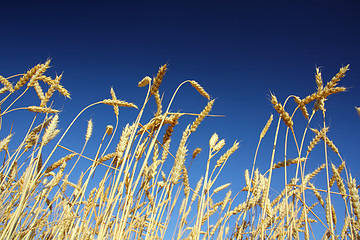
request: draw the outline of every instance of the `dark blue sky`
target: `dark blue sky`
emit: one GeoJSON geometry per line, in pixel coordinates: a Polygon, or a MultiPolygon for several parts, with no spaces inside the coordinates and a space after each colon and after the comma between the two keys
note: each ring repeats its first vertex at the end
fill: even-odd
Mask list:
{"type": "MultiPolygon", "coordinates": [[[[303,98],[315,90],[314,74],[316,65],[322,67],[324,81],[329,81],[338,71],[340,67],[349,64],[351,69],[340,85],[349,87],[349,91],[330,97],[327,103],[327,120],[330,126],[329,136],[339,148],[354,175],[358,174],[359,161],[360,121],[353,106],[360,106],[360,4],[356,1],[170,1],[13,1],[1,4],[0,27],[0,75],[7,76],[23,72],[48,58],[52,58],[52,68],[48,71],[51,76],[64,72],[62,83],[71,92],[72,100],[57,99],[55,105],[63,110],[60,118],[64,127],[84,107],[91,103],[109,97],[109,89],[113,86],[118,98],[141,105],[147,90],[137,88],[137,82],[147,75],[153,76],[161,64],[168,63],[170,67],[159,90],[165,92],[164,103],[168,102],[177,85],[186,79],[197,80],[216,100],[212,113],[226,115],[226,118],[207,118],[188,144],[190,152],[197,147],[203,147],[203,157],[199,158],[194,167],[199,169],[205,166],[208,139],[215,132],[225,139],[229,148],[236,139],[242,141],[239,150],[228,163],[223,181],[243,182],[243,171],[251,166],[259,134],[271,113],[275,113],[268,99],[270,89],[282,103],[288,95],[294,94],[303,98]]],[[[188,85],[182,88],[172,107],[172,111],[200,112],[207,101],[188,85]]],[[[87,120],[93,117],[95,129],[99,127],[99,136],[107,124],[114,124],[111,108],[97,107],[81,116],[78,128],[74,130],[75,134],[84,135],[87,120]]],[[[275,125],[273,124],[258,160],[263,172],[268,169],[275,125]]],[[[122,109],[120,119],[121,129],[127,121],[133,122],[137,112],[131,109],[122,109]]],[[[176,130],[181,132],[193,118],[185,117],[176,130]]],[[[322,158],[310,159],[309,168],[314,168],[323,162],[322,158]]],[[[305,123],[299,111],[299,125],[298,133],[302,132],[305,123]]],[[[320,121],[310,127],[320,127],[320,121]]],[[[284,158],[279,154],[276,161],[280,161],[284,158]]],[[[338,165],[340,161],[334,157],[333,161],[338,165]]],[[[284,126],[279,133],[284,134],[284,126]]],[[[291,100],[290,109],[294,107],[291,100]]]]}

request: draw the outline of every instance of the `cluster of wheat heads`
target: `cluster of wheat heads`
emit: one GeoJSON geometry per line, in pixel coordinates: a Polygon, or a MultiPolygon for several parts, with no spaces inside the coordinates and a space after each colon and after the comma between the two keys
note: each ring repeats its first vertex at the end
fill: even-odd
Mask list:
{"type": "Polygon", "coordinates": [[[275,96],[271,94],[271,101],[279,115],[274,141],[275,147],[281,122],[286,124],[285,156],[290,155],[287,151],[288,133],[292,134],[297,150],[295,158],[274,163],[276,150],[274,146],[268,171],[262,174],[255,167],[259,146],[273,120],[272,114],[261,133],[251,172],[245,169],[245,185],[239,193],[233,194],[229,183],[216,183],[226,162],[239,146],[238,141],[224,151],[225,141],[215,133],[210,138],[207,158],[200,154],[206,167],[199,179],[194,179],[189,164],[202,150],[198,148],[188,155],[188,139],[211,110],[214,102],[206,91],[195,81],[185,81],[179,85],[165,111],[163,111],[159,88],[167,69],[166,65],[161,66],[155,77],[146,77],[138,83],[139,87],[148,87],[147,93],[142,107],[118,99],[113,89],[110,90],[110,98],[89,105],[81,111],[64,131],[59,130],[60,111],[53,108],[49,102],[55,90],[69,99],[71,94],[60,84],[61,75],[54,78],[44,75],[50,64],[49,60],[34,67],[25,73],[8,77],[0,76],[1,83],[5,86],[0,91],[2,96],[0,125],[1,133],[0,149],[4,159],[0,171],[0,239],[236,239],[286,239],[315,238],[314,233],[321,231],[324,238],[357,239],[360,226],[360,212],[359,197],[355,179],[348,173],[339,151],[326,135],[328,128],[324,121],[322,129],[311,129],[314,113],[321,112],[325,120],[325,101],[328,96],[346,90],[336,85],[348,70],[348,66],[341,68],[339,73],[324,86],[319,68],[316,73],[317,91],[303,99],[296,96],[289,96],[298,104],[291,116],[285,109],[285,104],[279,103],[275,96]],[[71,127],[85,110],[99,104],[112,105],[116,123],[107,125],[94,157],[87,153],[87,145],[96,126],[89,120],[84,134],[83,147],[78,151],[70,149],[63,137],[72,134],[71,127]],[[190,84],[209,101],[199,114],[170,112],[171,104],[179,89],[183,84],[190,84]],[[20,141],[13,140],[13,128],[1,129],[5,117],[10,118],[13,111],[32,111],[34,115],[29,120],[23,119],[23,124],[28,124],[28,130],[20,137],[20,141]],[[325,161],[319,167],[308,172],[304,169],[309,155],[320,141],[324,141],[325,161]],[[121,133],[117,134],[119,119],[119,107],[137,108],[138,114],[136,119],[124,127],[121,133]],[[179,141],[175,147],[170,147],[175,127],[183,115],[197,116],[179,136],[179,141]],[[293,116],[299,108],[308,121],[299,145],[294,130],[293,116]],[[32,87],[40,100],[40,105],[13,108],[21,98],[32,87]],[[281,193],[270,191],[272,172],[285,170],[285,185],[281,193]],[[144,110],[153,96],[158,110],[150,120],[144,120],[144,110]],[[89,167],[80,176],[74,176],[73,170],[80,160],[89,162],[89,167]],[[326,188],[315,186],[312,178],[321,172],[326,172],[326,188]],[[343,223],[339,223],[337,206],[332,203],[335,198],[341,198],[344,206],[343,223]],[[335,152],[341,161],[329,162],[327,155],[327,146],[335,152]],[[95,170],[100,168],[105,171],[102,179],[93,178],[95,170]],[[296,169],[295,176],[288,179],[287,170],[290,166],[296,169]],[[314,132],[314,139],[305,147],[306,136],[314,132]],[[312,113],[308,114],[307,105],[315,101],[312,113]],[[14,87],[11,81],[20,77],[14,87]],[[167,168],[164,163],[170,162],[171,167],[167,168]],[[195,181],[194,187],[189,184],[195,181]]]}

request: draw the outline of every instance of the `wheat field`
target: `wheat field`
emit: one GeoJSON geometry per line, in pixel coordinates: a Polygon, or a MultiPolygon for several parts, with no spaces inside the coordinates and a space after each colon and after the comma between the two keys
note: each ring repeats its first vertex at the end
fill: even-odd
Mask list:
{"type": "Polygon", "coordinates": [[[50,59],[24,73],[11,76],[0,76],[1,87],[0,149],[3,159],[0,171],[0,239],[360,239],[360,207],[358,186],[341,155],[341,151],[327,135],[330,125],[325,121],[327,100],[329,96],[348,90],[338,84],[349,69],[349,65],[341,67],[337,74],[327,82],[323,80],[320,69],[316,68],[314,92],[306,96],[290,96],[282,101],[271,92],[269,97],[274,113],[264,124],[262,131],[258,133],[259,139],[254,158],[247,161],[252,162],[252,169],[238,169],[245,181],[240,191],[233,192],[231,187],[237,183],[218,184],[224,166],[240,146],[238,141],[229,144],[216,133],[211,133],[207,149],[195,148],[194,152],[189,152],[189,138],[201,125],[205,117],[217,117],[210,113],[215,101],[198,82],[188,80],[181,83],[173,94],[169,103],[164,103],[159,87],[167,71],[167,64],[161,66],[153,78],[145,76],[137,85],[148,90],[141,106],[119,99],[111,87],[109,95],[102,100],[84,107],[66,128],[58,128],[61,121],[61,110],[53,107],[52,96],[56,92],[69,99],[71,95],[61,83],[62,75],[48,76],[47,71],[50,67],[50,59]],[[98,130],[90,118],[87,123],[87,129],[83,134],[82,150],[76,152],[67,141],[72,133],[72,127],[85,111],[97,105],[112,109],[117,123],[98,130]],[[180,88],[186,84],[191,86],[208,101],[200,113],[170,112],[171,106],[180,88]],[[270,141],[273,146],[267,172],[259,172],[256,161],[263,141],[270,141]],[[204,174],[196,180],[192,175],[191,164],[199,155],[206,156],[204,174]],[[122,127],[120,123],[119,109],[124,107],[137,112],[137,117],[122,127]],[[97,154],[88,153],[87,144],[95,131],[102,133],[102,140],[95,150],[97,154]],[[23,133],[20,126],[15,125],[5,128],[3,122],[12,120],[14,112],[25,113],[21,123],[25,126],[23,133]],[[307,162],[315,149],[322,152],[323,159],[318,159],[318,168],[307,167],[307,162]],[[192,123],[184,129],[175,128],[184,116],[193,117],[192,123]],[[155,103],[154,115],[148,120],[144,113],[150,102],[155,103]],[[273,186],[274,174],[283,176],[283,187],[273,186]],[[286,130],[284,147],[277,143],[281,128],[286,130]],[[94,178],[96,170],[102,173],[102,179],[94,178]],[[274,136],[266,136],[270,128],[274,129],[274,136]],[[279,151],[284,153],[281,160],[274,154],[279,151]],[[305,126],[294,121],[299,115],[305,126]],[[21,101],[26,96],[30,96],[33,102],[21,101]],[[337,157],[329,159],[330,152],[337,157]],[[321,175],[321,179],[312,180],[321,175]],[[24,107],[17,107],[19,102],[24,107]],[[176,137],[180,141],[172,141],[176,137]]]}

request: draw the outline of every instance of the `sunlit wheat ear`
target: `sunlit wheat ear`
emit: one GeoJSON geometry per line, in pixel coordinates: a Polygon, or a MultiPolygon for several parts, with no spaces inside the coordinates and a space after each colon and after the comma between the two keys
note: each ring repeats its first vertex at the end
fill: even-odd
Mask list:
{"type": "Polygon", "coordinates": [[[345,74],[349,69],[349,64],[344,67],[340,68],[339,72],[326,84],[325,88],[330,89],[334,88],[338,83],[341,79],[342,78],[346,75],[345,74]]]}
{"type": "Polygon", "coordinates": [[[359,117],[360,117],[360,107],[355,107],[356,110],[359,117]]]}
{"type": "Polygon", "coordinates": [[[216,193],[221,191],[225,189],[231,185],[231,183],[227,183],[225,184],[224,184],[220,186],[215,189],[214,189],[213,193],[216,193]]]}
{"type": "Polygon", "coordinates": [[[58,113],[61,111],[53,109],[44,107],[33,106],[29,106],[28,108],[27,106],[27,110],[32,111],[30,112],[43,113],[58,113]]]}
{"type": "Polygon", "coordinates": [[[126,102],[126,101],[117,100],[105,99],[101,102],[101,103],[113,106],[126,107],[132,107],[138,109],[138,108],[135,104],[126,102]]]}
{"type": "Polygon", "coordinates": [[[114,164],[117,168],[122,162],[121,160],[126,149],[126,147],[128,143],[129,137],[134,127],[134,125],[131,125],[127,124],[124,129],[120,138],[120,140],[118,144],[117,143],[116,153],[116,157],[114,160],[114,164]]]}
{"type": "Polygon", "coordinates": [[[157,92],[160,85],[162,81],[163,77],[165,74],[167,69],[167,65],[165,63],[164,65],[160,67],[156,77],[154,78],[150,91],[152,95],[156,93],[154,92],[157,92]]]}
{"type": "Polygon", "coordinates": [[[45,97],[45,96],[41,87],[38,81],[35,81],[33,85],[34,88],[40,100],[43,101],[45,97]]]}
{"type": "Polygon", "coordinates": [[[202,176],[199,181],[198,181],[193,194],[191,199],[191,203],[193,203],[198,195],[199,192],[203,182],[203,176],[202,176]]]}
{"type": "MultiPolygon", "coordinates": [[[[345,167],[345,161],[342,161],[341,165],[337,168],[337,171],[339,174],[340,175],[342,171],[345,167]]],[[[335,182],[336,178],[335,180],[335,175],[334,175],[330,178],[329,182],[329,186],[332,187],[335,182]]]]}
{"type": "Polygon", "coordinates": [[[201,148],[197,148],[193,151],[192,155],[192,159],[196,158],[196,156],[203,150],[201,148]]]}
{"type": "Polygon", "coordinates": [[[215,132],[211,137],[209,141],[209,145],[210,149],[213,149],[218,140],[218,136],[215,132]]]}
{"type": "Polygon", "coordinates": [[[85,134],[85,139],[87,142],[90,138],[92,134],[93,130],[93,123],[91,119],[88,121],[86,135],[85,134]]]}
{"type": "Polygon", "coordinates": [[[4,150],[8,150],[8,145],[10,141],[13,134],[9,134],[7,137],[0,141],[0,151],[4,150]]]}
{"type": "Polygon", "coordinates": [[[207,98],[209,101],[210,99],[210,98],[209,94],[205,91],[203,87],[199,86],[201,85],[195,81],[191,80],[190,82],[193,87],[203,96],[207,98]]]}
{"type": "Polygon", "coordinates": [[[29,80],[27,88],[28,87],[33,87],[35,82],[36,80],[37,82],[37,78],[42,75],[42,74],[46,72],[46,71],[49,67],[50,61],[52,60],[48,59],[45,63],[40,65],[40,66],[36,71],[31,77],[29,80]]]}
{"type": "Polygon", "coordinates": [[[325,163],[321,165],[311,173],[307,174],[304,178],[303,183],[305,185],[315,176],[323,169],[324,169],[326,165],[325,163]]]}
{"type": "Polygon", "coordinates": [[[293,128],[293,122],[290,116],[285,110],[281,104],[282,103],[278,103],[277,98],[276,99],[275,95],[271,94],[271,100],[270,100],[273,105],[274,109],[279,113],[281,118],[286,125],[291,129],[293,128]]]}
{"type": "MultiPolygon", "coordinates": [[[[110,94],[111,92],[112,100],[117,100],[117,98],[115,93],[112,87],[111,86],[110,94]]],[[[119,110],[118,106],[114,105],[113,106],[115,115],[118,116],[119,114],[119,110]]]]}
{"type": "Polygon", "coordinates": [[[340,193],[344,199],[345,199],[345,198],[347,194],[346,195],[346,190],[342,179],[337,169],[334,164],[331,164],[332,169],[334,178],[336,181],[338,188],[340,192],[340,193]]]}
{"type": "Polygon", "coordinates": [[[192,132],[196,131],[196,130],[199,125],[203,120],[205,117],[206,116],[208,115],[211,110],[215,100],[214,99],[210,101],[209,101],[205,108],[203,110],[195,120],[192,124],[190,130],[192,132]]]}
{"type": "Polygon", "coordinates": [[[218,142],[217,143],[212,150],[215,152],[219,151],[223,148],[225,144],[225,140],[223,139],[218,142]]]}
{"type": "Polygon", "coordinates": [[[317,134],[317,136],[319,135],[333,151],[337,154],[339,154],[339,153],[338,149],[330,139],[326,136],[326,131],[327,133],[328,128],[325,128],[324,132],[320,132],[316,129],[310,129],[317,134]]]}
{"type": "Polygon", "coordinates": [[[285,162],[285,161],[279,162],[273,165],[272,169],[273,167],[273,169],[285,167],[286,166],[284,165],[288,166],[292,164],[295,164],[303,162],[307,159],[305,158],[297,158],[293,159],[288,159],[286,162],[286,165],[285,162]]]}
{"type": "Polygon", "coordinates": [[[219,167],[225,162],[226,162],[229,157],[237,150],[239,146],[239,142],[237,142],[235,141],[232,147],[224,154],[220,157],[216,164],[215,168],[219,167]]]}
{"type": "Polygon", "coordinates": [[[59,160],[48,167],[46,169],[44,172],[45,174],[50,172],[61,166],[63,163],[68,161],[73,158],[73,157],[77,155],[76,153],[72,153],[60,159],[59,160]]]}
{"type": "Polygon", "coordinates": [[[171,180],[174,185],[178,183],[179,180],[181,175],[181,171],[183,166],[185,162],[185,158],[187,154],[187,149],[185,145],[187,140],[190,133],[189,125],[188,125],[184,132],[177,151],[174,163],[174,165],[171,171],[171,180]]]}
{"type": "Polygon", "coordinates": [[[309,114],[307,110],[306,106],[303,102],[298,96],[294,96],[294,101],[295,101],[302,112],[305,118],[308,119],[309,119],[309,114]]]}
{"type": "Polygon", "coordinates": [[[324,135],[328,130],[330,128],[326,127],[324,128],[320,131],[319,131],[316,129],[309,128],[317,135],[315,137],[310,143],[307,150],[307,153],[310,153],[315,146],[320,140],[321,139],[322,139],[324,135]]]}
{"type": "Polygon", "coordinates": [[[26,83],[37,71],[41,66],[41,64],[38,64],[28,71],[26,72],[28,73],[24,74],[16,84],[14,88],[14,90],[18,90],[19,89],[26,84],[26,83]]]}
{"type": "Polygon", "coordinates": [[[321,205],[325,208],[325,203],[319,192],[312,183],[308,182],[308,184],[316,197],[321,205]]]}
{"type": "Polygon", "coordinates": [[[13,85],[4,77],[0,75],[0,81],[4,86],[5,90],[8,91],[13,92],[14,90],[13,85]]]}
{"type": "Polygon", "coordinates": [[[262,139],[266,134],[273,120],[273,115],[272,113],[268,120],[262,131],[260,135],[260,139],[262,139]]]}
{"type": "Polygon", "coordinates": [[[188,198],[190,193],[189,178],[187,170],[185,165],[183,165],[182,168],[183,179],[184,187],[184,193],[186,197],[187,198],[188,198]]]}
{"type": "Polygon", "coordinates": [[[58,124],[58,120],[59,118],[57,114],[52,118],[52,119],[45,131],[42,139],[42,143],[43,147],[45,145],[57,135],[60,131],[61,130],[56,129],[58,124]]]}
{"type": "Polygon", "coordinates": [[[170,125],[167,128],[165,133],[163,137],[163,144],[169,140],[170,140],[171,137],[174,130],[175,125],[179,124],[178,123],[178,119],[180,118],[181,114],[177,113],[178,114],[175,114],[170,117],[165,119],[165,120],[169,120],[170,125]]]}
{"type": "Polygon", "coordinates": [[[354,177],[353,179],[350,173],[350,175],[348,183],[348,187],[350,198],[351,203],[353,208],[353,211],[359,222],[360,216],[360,203],[358,190],[356,185],[356,181],[354,177]]]}
{"type": "Polygon", "coordinates": [[[138,87],[144,87],[150,83],[152,79],[148,76],[144,77],[138,84],[138,87]]]}

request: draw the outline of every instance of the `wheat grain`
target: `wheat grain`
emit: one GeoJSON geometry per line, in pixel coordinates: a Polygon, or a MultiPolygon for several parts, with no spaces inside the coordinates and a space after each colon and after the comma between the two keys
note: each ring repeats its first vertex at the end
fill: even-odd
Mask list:
{"type": "Polygon", "coordinates": [[[319,192],[312,183],[308,182],[308,184],[311,188],[311,189],[321,205],[325,208],[325,203],[319,192]]]}

